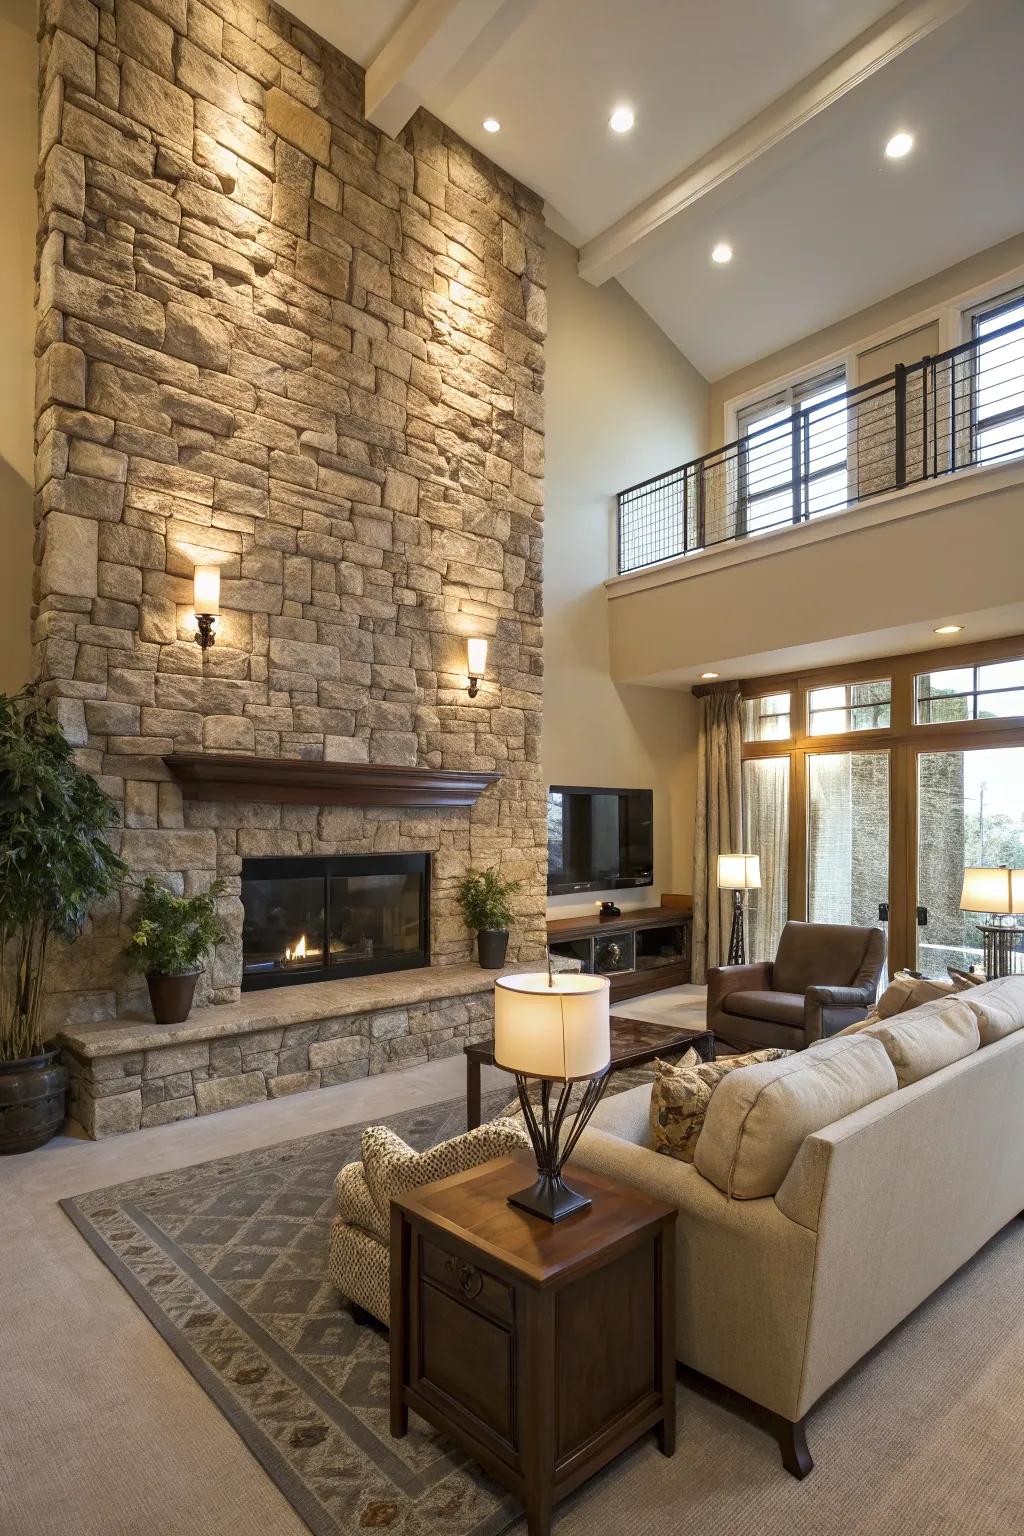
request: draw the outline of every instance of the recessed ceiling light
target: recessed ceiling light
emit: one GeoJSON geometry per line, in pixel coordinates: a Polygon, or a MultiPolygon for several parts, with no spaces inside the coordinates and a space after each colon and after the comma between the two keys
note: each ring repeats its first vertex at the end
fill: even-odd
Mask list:
{"type": "Polygon", "coordinates": [[[885,147],[885,155],[891,159],[900,159],[906,156],[914,146],[914,137],[906,131],[899,131],[890,138],[885,147]]]}
{"type": "Polygon", "coordinates": [[[489,133],[496,133],[500,131],[501,126],[500,121],[493,117],[484,118],[482,125],[483,129],[489,133]]]}
{"type": "Polygon", "coordinates": [[[711,253],[711,259],[717,264],[726,264],[732,260],[733,256],[733,249],[728,243],[724,242],[717,243],[711,253]]]}
{"type": "Polygon", "coordinates": [[[609,126],[616,133],[623,134],[631,130],[634,125],[635,117],[633,110],[625,105],[615,108],[609,120],[609,126]]]}
{"type": "Polygon", "coordinates": [[[935,628],[933,632],[938,635],[948,635],[957,634],[963,631],[964,626],[960,624],[948,624],[935,628]]]}
{"type": "Polygon", "coordinates": [[[715,671],[705,671],[700,674],[701,680],[710,680],[717,679],[720,674],[715,671]]]}

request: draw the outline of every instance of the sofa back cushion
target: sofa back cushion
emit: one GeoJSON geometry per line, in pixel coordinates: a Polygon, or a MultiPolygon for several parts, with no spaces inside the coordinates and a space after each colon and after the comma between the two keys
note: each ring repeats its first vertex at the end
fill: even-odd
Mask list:
{"type": "Polygon", "coordinates": [[[780,1059],[793,1053],[781,1048],[770,1048],[703,1063],[691,1047],[677,1064],[656,1060],[650,1107],[650,1145],[657,1152],[691,1164],[712,1093],[727,1074],[748,1065],[780,1059]]]}
{"type": "Polygon", "coordinates": [[[874,1037],[881,1042],[896,1073],[900,1089],[908,1086],[975,1052],[980,1044],[978,1018],[966,1002],[949,996],[928,1002],[912,1010],[872,1024],[861,1033],[861,1037],[874,1037]]]}
{"type": "Polygon", "coordinates": [[[783,929],[773,970],[772,985],[778,991],[802,994],[813,985],[833,985],[850,986],[863,983],[870,978],[861,972],[873,970],[876,981],[884,951],[884,941],[880,930],[849,925],[808,923],[789,921],[783,929]],[[877,951],[878,967],[866,965],[869,948],[877,951]]]}
{"type": "Polygon", "coordinates": [[[776,1193],[806,1136],[897,1090],[897,1076],[880,1040],[856,1035],[848,1039],[823,1041],[808,1050],[777,1061],[734,1071],[719,1084],[710,1101],[693,1158],[700,1174],[733,1199],[756,1199],[776,1193]]]}
{"type": "Polygon", "coordinates": [[[986,1045],[1024,1028],[1024,975],[1013,975],[990,981],[972,989],[964,995],[964,1002],[975,1014],[978,1020],[981,1044],[986,1045]]]}

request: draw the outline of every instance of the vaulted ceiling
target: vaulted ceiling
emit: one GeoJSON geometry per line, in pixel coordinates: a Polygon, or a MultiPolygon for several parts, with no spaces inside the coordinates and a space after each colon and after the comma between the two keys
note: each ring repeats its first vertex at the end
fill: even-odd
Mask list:
{"type": "Polygon", "coordinates": [[[596,284],[615,276],[701,371],[712,380],[1024,229],[1020,144],[1024,139],[1024,4],[1017,0],[853,0],[553,0],[291,0],[294,13],[367,68],[367,112],[385,130],[396,133],[420,103],[546,198],[549,222],[581,249],[580,274],[596,284]],[[914,134],[914,149],[903,161],[886,160],[884,144],[900,128],[914,134]],[[619,104],[632,108],[636,124],[627,134],[612,133],[607,119],[619,104]],[[716,266],[709,253],[721,241],[733,247],[733,261],[716,266]],[[500,121],[500,133],[482,129],[486,117],[500,121]]]}

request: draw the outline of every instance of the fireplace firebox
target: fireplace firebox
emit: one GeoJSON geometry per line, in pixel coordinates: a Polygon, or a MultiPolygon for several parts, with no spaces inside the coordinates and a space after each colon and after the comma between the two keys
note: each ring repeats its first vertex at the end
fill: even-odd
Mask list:
{"type": "Polygon", "coordinates": [[[429,965],[429,893],[430,855],[425,853],[324,857],[251,858],[243,860],[241,894],[244,909],[242,991],[418,967],[429,965]]]}

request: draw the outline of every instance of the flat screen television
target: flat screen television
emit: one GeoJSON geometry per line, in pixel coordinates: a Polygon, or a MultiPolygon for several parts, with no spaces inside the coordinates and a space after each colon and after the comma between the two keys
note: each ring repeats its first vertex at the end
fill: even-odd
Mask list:
{"type": "Polygon", "coordinates": [[[653,884],[653,791],[556,785],[549,788],[547,808],[548,846],[548,894],[635,888],[653,884]]]}

